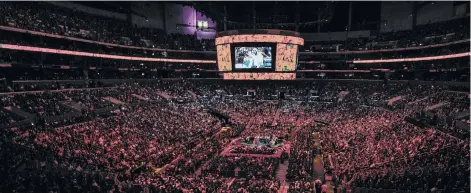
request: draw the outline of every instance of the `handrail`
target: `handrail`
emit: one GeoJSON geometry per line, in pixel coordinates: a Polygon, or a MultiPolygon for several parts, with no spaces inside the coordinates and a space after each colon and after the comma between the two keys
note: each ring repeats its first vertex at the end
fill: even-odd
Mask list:
{"type": "Polygon", "coordinates": [[[341,72],[345,73],[345,72],[362,73],[368,73],[372,71],[370,70],[297,70],[297,72],[341,72]]]}
{"type": "Polygon", "coordinates": [[[331,52],[300,52],[300,54],[311,55],[317,55],[336,54],[362,54],[373,53],[386,52],[401,51],[416,50],[430,48],[440,47],[445,46],[462,43],[469,42],[470,42],[470,39],[465,39],[463,40],[459,40],[451,42],[446,43],[429,45],[425,46],[419,46],[403,48],[384,49],[374,50],[351,51],[331,52]]]}
{"type": "MultiPolygon", "coordinates": [[[[57,38],[83,42],[96,44],[101,45],[117,47],[135,49],[139,49],[153,51],[179,52],[188,53],[197,53],[216,54],[216,51],[204,51],[182,50],[165,49],[157,48],[150,48],[134,46],[128,46],[110,43],[103,42],[84,39],[80,38],[70,37],[41,32],[23,29],[12,27],[4,26],[0,26],[0,30],[10,31],[22,33],[27,33],[41,36],[57,38]]],[[[314,55],[337,54],[362,54],[371,53],[388,52],[399,51],[416,50],[428,48],[432,48],[445,46],[462,43],[471,41],[468,39],[463,39],[465,40],[460,40],[452,42],[431,45],[425,46],[419,46],[403,48],[384,49],[376,50],[352,51],[330,52],[299,52],[299,54],[308,55],[314,55]]]]}
{"type": "MultiPolygon", "coordinates": [[[[467,52],[463,53],[454,54],[435,56],[421,57],[409,58],[391,59],[371,60],[362,60],[344,61],[348,63],[362,64],[369,63],[367,64],[374,63],[386,63],[401,62],[405,62],[426,61],[435,60],[448,59],[453,58],[466,57],[471,55],[471,52],[467,52]]],[[[299,63],[304,64],[319,64],[324,62],[322,61],[299,61],[299,63]]],[[[377,69],[382,71],[386,70],[390,70],[388,69],[377,69]]]]}
{"type": "Polygon", "coordinates": [[[423,61],[438,60],[454,58],[465,57],[469,57],[471,54],[470,52],[466,52],[464,53],[453,54],[447,55],[436,56],[422,57],[409,58],[393,59],[373,60],[357,60],[351,61],[354,63],[384,63],[403,62],[408,62],[423,61]]]}
{"type": "Polygon", "coordinates": [[[90,40],[79,38],[64,36],[41,32],[23,29],[5,26],[0,26],[0,30],[11,31],[22,33],[27,33],[42,36],[55,38],[64,39],[89,43],[97,44],[107,46],[119,47],[123,48],[138,49],[154,51],[178,52],[200,53],[210,53],[215,54],[215,51],[204,51],[182,50],[165,49],[157,48],[149,48],[133,46],[128,46],[116,44],[97,41],[90,40]]]}
{"type": "MultiPolygon", "coordinates": [[[[72,51],[55,49],[36,47],[27,46],[23,46],[8,44],[0,44],[0,49],[4,49],[19,50],[36,52],[51,53],[69,55],[82,56],[103,58],[139,61],[164,62],[194,63],[207,63],[216,64],[216,60],[195,60],[177,59],[155,58],[139,57],[125,56],[105,54],[72,51]]],[[[383,63],[402,62],[425,61],[447,59],[452,58],[465,57],[470,56],[470,52],[466,52],[464,53],[454,54],[438,56],[422,57],[411,58],[395,59],[373,60],[355,60],[350,62],[359,64],[364,63],[383,63]]],[[[318,63],[318,61],[312,61],[309,63],[318,63]]]]}
{"type": "Polygon", "coordinates": [[[36,52],[51,53],[69,55],[82,56],[102,58],[115,59],[127,60],[138,61],[164,62],[168,62],[191,63],[216,63],[216,60],[192,60],[174,59],[156,58],[138,57],[124,56],[116,55],[104,54],[85,52],[81,52],[65,50],[54,49],[37,47],[26,46],[22,46],[9,44],[0,44],[0,49],[4,49],[19,50],[36,52]]]}
{"type": "Polygon", "coordinates": [[[0,96],[4,95],[8,95],[25,94],[37,94],[47,92],[59,92],[76,91],[97,90],[113,88],[119,88],[116,86],[110,86],[112,87],[107,87],[89,88],[85,88],[67,89],[47,90],[26,91],[16,92],[0,92],[0,96]]]}

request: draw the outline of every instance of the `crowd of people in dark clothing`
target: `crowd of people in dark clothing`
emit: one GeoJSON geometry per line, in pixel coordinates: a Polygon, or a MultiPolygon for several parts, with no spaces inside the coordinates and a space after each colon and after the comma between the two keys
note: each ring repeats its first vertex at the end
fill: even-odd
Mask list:
{"type": "Polygon", "coordinates": [[[413,30],[395,31],[393,32],[383,33],[374,38],[350,38],[344,41],[326,41],[306,42],[305,48],[309,48],[311,51],[318,52],[352,51],[361,51],[382,50],[402,48],[425,47],[425,46],[450,43],[451,42],[469,39],[469,33],[470,29],[468,24],[471,18],[467,17],[463,17],[454,20],[435,23],[416,26],[413,30]]]}
{"type": "Polygon", "coordinates": [[[199,40],[193,35],[185,35],[175,34],[167,35],[163,30],[139,27],[135,26],[128,22],[113,18],[88,14],[75,10],[64,8],[47,3],[36,3],[2,2],[0,10],[3,16],[0,21],[1,25],[42,32],[58,35],[82,38],[102,42],[131,46],[183,50],[214,50],[214,40],[199,40]]]}
{"type": "MultiPolygon", "coordinates": [[[[20,3],[2,2],[1,10],[5,16],[0,21],[1,25],[65,36],[83,38],[101,42],[141,47],[196,51],[215,51],[214,39],[205,39],[199,40],[193,35],[165,34],[164,30],[137,27],[127,22],[118,19],[92,15],[46,3],[20,3]]],[[[408,47],[418,47],[432,45],[451,43],[446,49],[436,48],[436,51],[430,51],[425,54],[436,55],[445,55],[451,53],[469,52],[469,46],[456,46],[453,42],[469,39],[469,26],[463,23],[469,23],[469,16],[449,21],[423,25],[418,26],[412,30],[384,33],[373,39],[369,38],[357,38],[339,42],[332,41],[328,42],[306,42],[305,48],[311,49],[313,45],[341,45],[343,51],[368,50],[383,50],[408,47]],[[394,44],[383,44],[383,42],[394,42],[394,44]]],[[[145,51],[141,50],[137,51],[132,49],[111,49],[110,47],[78,43],[73,44],[69,42],[67,46],[55,43],[65,41],[57,39],[53,41],[35,41],[37,46],[80,51],[106,52],[121,55],[156,57],[163,57],[171,53],[162,53],[149,50],[145,51]]],[[[416,54],[379,53],[368,56],[362,55],[351,56],[352,60],[366,59],[373,57],[374,59],[415,57],[415,55],[423,57],[424,53],[412,51],[416,54]]],[[[3,42],[24,45],[35,45],[30,41],[24,41],[35,39],[31,37],[11,38],[12,34],[18,36],[18,33],[9,33],[2,30],[3,42]]],[[[326,51],[335,50],[337,46],[331,46],[326,49],[314,51],[326,51]]],[[[176,53],[181,55],[180,58],[188,58],[186,53],[176,53]]],[[[204,57],[195,55],[191,57],[199,58],[204,57]]]]}
{"type": "MultiPolygon", "coordinates": [[[[247,99],[241,89],[252,87],[248,85],[216,85],[202,82],[174,81],[149,85],[130,85],[100,89],[2,95],[2,106],[15,106],[39,117],[56,116],[69,111],[60,111],[56,108],[40,108],[36,107],[63,105],[62,101],[75,101],[87,108],[106,109],[101,99],[111,97],[125,104],[115,104],[113,100],[107,102],[119,107],[113,114],[70,125],[57,127],[51,124],[14,127],[4,130],[2,140],[7,154],[18,151],[18,155],[2,160],[5,164],[2,170],[8,170],[8,180],[1,187],[13,191],[27,191],[37,189],[48,191],[75,191],[141,191],[145,189],[157,192],[210,191],[235,192],[253,191],[272,192],[280,189],[287,182],[279,181],[276,172],[285,159],[289,162],[286,174],[289,192],[303,192],[315,189],[314,177],[316,172],[313,165],[317,155],[325,159],[325,168],[338,177],[337,186],[347,187],[355,191],[366,189],[388,189],[408,191],[425,191],[433,189],[457,192],[467,187],[469,170],[464,169],[469,162],[469,139],[458,139],[448,128],[452,127],[417,126],[405,120],[439,102],[447,102],[454,113],[469,110],[469,104],[459,92],[454,92],[455,97],[446,98],[447,87],[438,86],[388,85],[388,89],[396,91],[373,94],[369,89],[375,90],[385,85],[365,84],[366,85],[333,83],[321,84],[307,89],[320,89],[325,101],[311,100],[307,97],[300,101],[263,102],[247,99]],[[279,134],[282,127],[289,128],[285,133],[291,146],[289,153],[277,158],[265,158],[241,156],[220,156],[220,152],[236,137],[263,134],[279,134]],[[204,110],[210,108],[228,116],[231,123],[230,129],[220,130],[227,123],[204,110]],[[340,101],[327,96],[346,90],[350,92],[340,101]],[[403,95],[404,99],[393,104],[387,102],[396,95],[403,95]],[[190,90],[206,101],[184,95],[190,90]],[[263,128],[274,122],[277,126],[273,132],[263,128]],[[185,103],[177,102],[178,95],[188,99],[185,103]],[[381,99],[383,103],[373,102],[370,97],[381,99]],[[432,99],[419,100],[425,95],[432,99]],[[414,103],[409,105],[401,105],[397,103],[414,103]],[[323,151],[313,151],[320,146],[323,151]],[[326,159],[327,154],[331,156],[332,160],[326,159]],[[34,98],[27,103],[20,102],[34,98]],[[266,108],[263,114],[260,108],[266,108]],[[319,139],[312,133],[318,133],[319,139]],[[164,99],[170,96],[175,99],[164,99]],[[40,101],[48,101],[47,105],[40,101]]],[[[260,93],[276,92],[273,88],[291,88],[284,84],[259,86],[260,93]]],[[[446,110],[440,111],[439,116],[446,115],[446,110]]],[[[74,110],[68,106],[61,106],[66,109],[74,110]]]]}
{"type": "MultiPolygon", "coordinates": [[[[0,190],[7,192],[235,192],[254,192],[273,193],[283,191],[291,193],[326,192],[327,184],[339,187],[337,192],[469,192],[469,134],[470,118],[469,88],[457,92],[455,87],[437,84],[423,85],[377,82],[300,81],[295,83],[265,82],[218,82],[194,80],[153,80],[146,83],[117,83],[106,85],[95,83],[76,85],[56,82],[46,85],[15,83],[13,87],[0,88],[0,173],[0,190]],[[276,145],[283,143],[281,147],[236,147],[229,150],[236,155],[221,154],[236,139],[249,139],[276,135],[276,145]],[[281,148],[282,152],[280,157],[247,156],[242,154],[272,155],[281,148]],[[283,99],[277,98],[282,91],[290,98],[283,99]],[[333,176],[333,180],[327,180],[322,170],[333,176]]],[[[193,35],[166,34],[163,30],[138,27],[124,21],[92,15],[42,2],[0,2],[0,25],[64,36],[128,46],[196,51],[215,51],[214,40],[199,40],[193,35]]],[[[416,30],[384,34],[373,40],[365,39],[347,40],[344,50],[386,49],[423,46],[469,39],[469,25],[463,25],[460,19],[449,22],[418,26],[416,30]],[[395,41],[393,47],[377,47],[373,42],[395,41]]],[[[31,34],[19,35],[1,30],[0,42],[21,45],[30,45],[78,51],[95,51],[110,54],[152,57],[156,53],[140,48],[113,49],[65,40],[30,42],[31,34]]],[[[445,48],[441,47],[428,52],[416,51],[403,56],[401,52],[362,55],[360,59],[404,58],[470,52],[463,44],[454,44],[445,48]]],[[[26,61],[39,56],[30,53],[1,51],[0,63],[26,61]],[[16,56],[24,54],[23,61],[16,56]]],[[[118,63],[114,60],[99,60],[91,59],[84,63],[100,63],[113,68],[130,67],[146,68],[148,63],[118,63]]],[[[85,75],[56,74],[44,77],[84,79],[85,75]]],[[[56,58],[68,65],[84,64],[64,56],[56,58]]],[[[346,59],[359,60],[358,55],[349,55],[346,59]]],[[[194,55],[183,55],[178,57],[188,59],[194,55]]],[[[164,68],[173,68],[170,62],[164,68]]]]}

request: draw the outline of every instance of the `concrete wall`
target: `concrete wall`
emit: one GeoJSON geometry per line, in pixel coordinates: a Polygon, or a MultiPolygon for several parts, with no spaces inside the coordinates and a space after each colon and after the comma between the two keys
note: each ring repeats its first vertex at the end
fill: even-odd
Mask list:
{"type": "MultiPolygon", "coordinates": [[[[133,14],[131,15],[132,23],[138,26],[143,27],[155,28],[159,29],[163,29],[163,6],[158,4],[153,3],[152,5],[142,6],[137,6],[132,8],[132,10],[137,12],[143,16],[138,16],[133,14]],[[148,16],[147,20],[144,16],[148,16]]],[[[51,1],[47,3],[66,8],[72,9],[93,15],[97,15],[116,19],[126,21],[127,19],[127,15],[123,13],[118,13],[110,11],[89,7],[69,2],[51,1]]]]}
{"type": "Polygon", "coordinates": [[[417,25],[421,25],[439,22],[450,20],[453,18],[453,11],[454,7],[453,5],[453,1],[437,1],[432,4],[433,3],[429,3],[419,9],[417,15],[417,25]]]}
{"type": "MultiPolygon", "coordinates": [[[[398,2],[382,1],[381,4],[381,20],[385,22],[381,23],[380,32],[388,32],[410,30],[412,29],[413,17],[411,14],[413,10],[413,2],[398,2]]],[[[447,21],[466,16],[462,13],[466,11],[465,4],[458,5],[454,6],[453,1],[437,1],[433,2],[429,2],[425,4],[417,11],[416,26],[447,21]]]]}
{"type": "Polygon", "coordinates": [[[344,31],[340,32],[336,32],[316,33],[303,33],[302,32],[301,37],[303,37],[305,41],[342,41],[346,40],[347,36],[349,38],[354,38],[369,37],[370,35],[370,31],[366,30],[363,31],[352,31],[348,32],[348,34],[344,31]]]}
{"type": "Polygon", "coordinates": [[[126,14],[118,13],[104,10],[100,9],[93,8],[81,5],[69,2],[61,1],[46,1],[49,3],[57,6],[71,9],[75,9],[75,10],[84,12],[89,14],[96,15],[113,18],[122,20],[126,20],[127,17],[126,14]]]}
{"type": "Polygon", "coordinates": [[[380,32],[388,32],[397,31],[412,30],[412,17],[411,15],[413,6],[411,2],[404,2],[383,1],[381,4],[381,20],[382,21],[380,28],[380,32]]]}
{"type": "Polygon", "coordinates": [[[143,16],[137,16],[133,14],[131,17],[132,19],[132,23],[139,26],[144,27],[160,29],[164,29],[164,7],[162,3],[154,2],[151,3],[147,2],[133,2],[133,4],[132,11],[137,13],[143,16]],[[143,17],[141,17],[145,16],[148,18],[143,17]]]}

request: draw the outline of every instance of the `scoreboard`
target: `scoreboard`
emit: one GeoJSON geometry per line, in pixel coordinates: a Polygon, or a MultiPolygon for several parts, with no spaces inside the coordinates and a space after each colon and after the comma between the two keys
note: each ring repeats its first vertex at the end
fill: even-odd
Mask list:
{"type": "Polygon", "coordinates": [[[222,74],[224,79],[249,80],[288,80],[295,79],[295,73],[298,60],[298,46],[304,44],[304,39],[301,38],[297,32],[293,32],[280,30],[234,30],[224,32],[216,38],[217,59],[218,69],[222,74]]]}

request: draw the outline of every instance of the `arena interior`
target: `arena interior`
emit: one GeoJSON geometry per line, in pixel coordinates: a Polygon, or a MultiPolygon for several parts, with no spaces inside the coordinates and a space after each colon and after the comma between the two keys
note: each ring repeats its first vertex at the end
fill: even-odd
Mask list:
{"type": "Polygon", "coordinates": [[[15,2],[2,1],[0,7],[0,192],[9,193],[115,193],[119,192],[146,193],[409,193],[470,193],[470,1],[450,1],[352,2],[344,1],[312,2],[304,1],[244,2],[216,1],[146,2],[69,2],[65,1],[15,2]]]}

